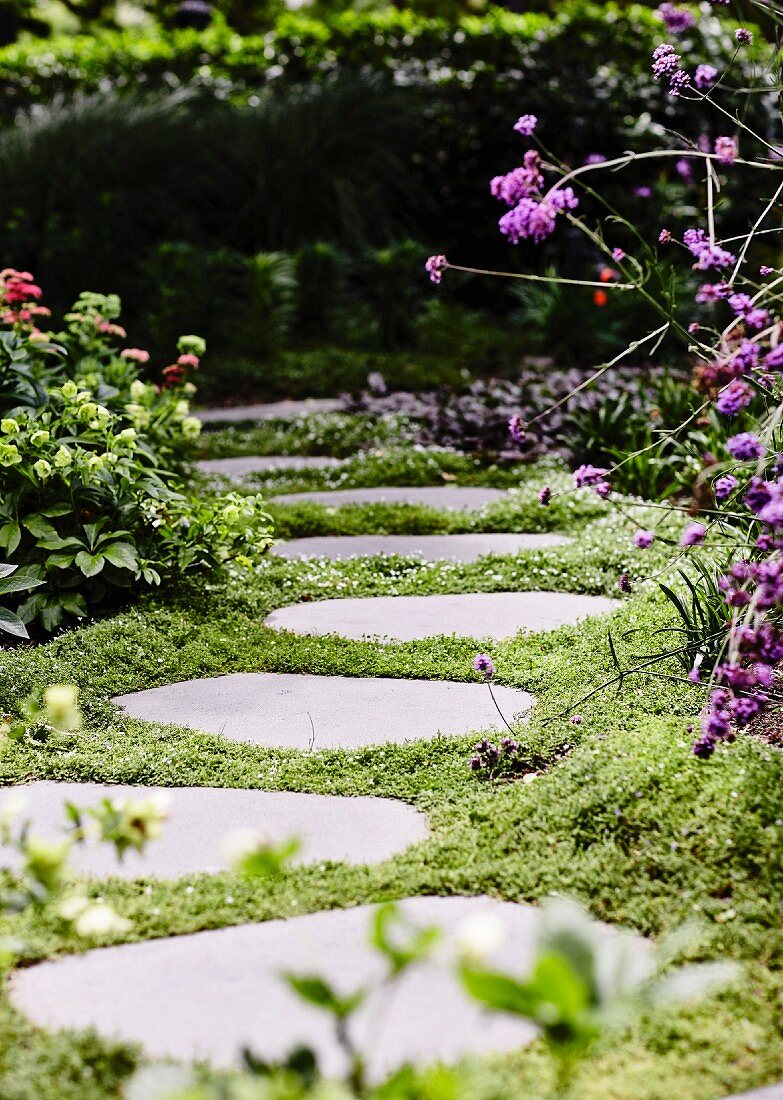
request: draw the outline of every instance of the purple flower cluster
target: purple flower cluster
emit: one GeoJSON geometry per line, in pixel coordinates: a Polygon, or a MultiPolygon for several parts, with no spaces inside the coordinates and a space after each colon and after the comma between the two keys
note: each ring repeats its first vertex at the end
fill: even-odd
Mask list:
{"type": "Polygon", "coordinates": [[[743,293],[737,293],[729,296],[728,303],[734,313],[745,321],[747,328],[760,329],[770,323],[770,314],[768,310],[757,307],[750,295],[743,293]]]}
{"type": "Polygon", "coordinates": [[[715,142],[715,154],[719,162],[723,164],[730,165],[734,163],[737,157],[738,153],[736,140],[729,136],[719,136],[715,142]]]}
{"type": "Polygon", "coordinates": [[[715,243],[709,240],[704,229],[687,229],[683,236],[683,243],[697,260],[694,266],[694,270],[707,270],[713,267],[718,269],[732,265],[736,260],[735,256],[715,243]]]}
{"type": "Polygon", "coordinates": [[[524,238],[539,243],[553,232],[557,215],[566,211],[575,209],[580,204],[571,187],[565,187],[551,191],[540,199],[532,196],[522,198],[514,208],[502,216],[499,221],[499,229],[514,245],[524,238]]]}
{"type": "Polygon", "coordinates": [[[502,774],[513,774],[526,770],[524,758],[520,755],[520,743],[510,737],[505,737],[497,744],[485,737],[474,746],[474,754],[469,762],[470,769],[474,774],[481,775],[490,780],[502,774]]]}
{"type": "Polygon", "coordinates": [[[707,64],[701,64],[695,69],[694,80],[694,85],[700,91],[706,91],[710,89],[714,83],[718,75],[718,71],[714,66],[707,64]]]}
{"type": "MultiPolygon", "coordinates": [[[[545,193],[540,154],[535,150],[528,150],[524,155],[523,164],[505,174],[494,177],[490,183],[491,194],[511,208],[508,212],[499,219],[499,229],[514,245],[521,240],[530,240],[537,243],[543,241],[553,232],[558,214],[574,209],[580,204],[571,187],[554,187],[545,193]]],[[[520,117],[513,128],[527,138],[533,134],[538,121],[535,116],[527,114],[520,117]]]]}
{"type": "Polygon", "coordinates": [[[669,33],[676,34],[683,33],[696,25],[696,20],[693,14],[689,10],[677,7],[673,4],[669,2],[663,2],[657,10],[664,22],[666,29],[669,33]]]}
{"type": "Polygon", "coordinates": [[[597,495],[604,499],[611,493],[611,485],[608,479],[609,470],[588,464],[582,464],[574,473],[574,486],[578,489],[588,487],[592,488],[597,495]]]}
{"type": "Polygon", "coordinates": [[[690,76],[681,66],[682,56],[677,53],[675,47],[667,42],[657,47],[653,53],[652,75],[655,80],[659,81],[668,77],[670,95],[677,96],[690,85],[690,76]]]}
{"type": "Polygon", "coordinates": [[[442,281],[443,273],[449,265],[445,255],[434,255],[429,257],[425,264],[425,269],[429,276],[432,283],[438,286],[442,281]]]}

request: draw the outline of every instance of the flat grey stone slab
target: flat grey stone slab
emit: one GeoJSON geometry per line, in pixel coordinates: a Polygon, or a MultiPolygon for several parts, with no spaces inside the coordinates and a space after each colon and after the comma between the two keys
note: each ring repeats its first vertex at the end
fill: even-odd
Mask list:
{"type": "MultiPolygon", "coordinates": [[[[367,941],[372,907],[363,906],[140,943],[99,949],[17,971],[10,980],[11,1002],[37,1024],[52,1030],[92,1028],[108,1039],[140,1043],[149,1056],[208,1061],[222,1067],[234,1064],[243,1045],[268,1061],[283,1058],[294,1044],[303,1043],[317,1050],[327,1075],[339,1073],[346,1067],[327,1014],[302,1002],[282,981],[281,972],[321,975],[346,994],[365,984],[377,987],[386,969],[367,941]]],[[[465,996],[453,974],[453,963],[444,943],[442,956],[409,971],[391,991],[375,991],[353,1022],[352,1037],[369,1055],[369,1070],[374,1079],[407,1062],[455,1061],[467,1055],[509,1051],[529,1043],[537,1033],[532,1025],[506,1016],[488,1014],[465,996]]],[[[425,897],[401,902],[404,913],[421,926],[437,925],[452,934],[465,918],[491,913],[502,921],[507,937],[500,961],[522,972],[530,965],[536,916],[535,908],[483,898],[425,897]]]]}
{"type": "Polygon", "coordinates": [[[242,406],[194,410],[194,415],[203,422],[235,422],[276,419],[292,419],[314,413],[323,413],[341,410],[342,404],[339,399],[323,398],[313,398],[305,400],[285,400],[268,403],[258,403],[242,406]]]}
{"type": "Polygon", "coordinates": [[[783,1084],[777,1084],[730,1097],[725,1100],[783,1100],[783,1084]]]}
{"type": "MultiPolygon", "coordinates": [[[[228,867],[224,844],[231,831],[248,829],[265,834],[278,841],[297,836],[302,844],[297,857],[300,862],[335,861],[363,864],[382,861],[427,836],[425,817],[411,807],[397,800],[367,797],[347,797],[223,788],[158,788],[71,783],[39,782],[0,790],[0,810],[22,797],[24,805],[16,817],[20,821],[30,820],[35,834],[54,841],[64,835],[66,801],[84,808],[97,805],[105,798],[162,799],[169,815],[160,838],[151,841],[143,855],[129,851],[120,863],[109,845],[88,843],[74,847],[71,864],[78,873],[98,876],[176,878],[184,874],[221,872],[228,867]]],[[[14,868],[20,864],[14,852],[0,848],[0,868],[14,868]]]]}
{"type": "MultiPolygon", "coordinates": [[[[454,736],[500,728],[500,720],[485,684],[381,678],[361,678],[264,673],[241,673],[178,683],[117,697],[113,700],[134,718],[181,726],[270,747],[287,747],[300,749],[349,748],[432,738],[440,734],[454,736]]],[[[527,715],[534,704],[533,697],[522,691],[498,685],[493,689],[499,704],[510,722],[515,715],[527,715]]]]}
{"type": "Polygon", "coordinates": [[[326,468],[337,465],[340,460],[325,456],[244,456],[238,457],[199,461],[196,465],[203,474],[228,478],[234,481],[241,481],[251,475],[258,473],[273,473],[279,471],[326,468]]]}
{"type": "Polygon", "coordinates": [[[276,545],[271,549],[272,554],[292,559],[321,556],[334,559],[362,556],[387,555],[415,556],[428,560],[451,560],[469,563],[491,554],[515,554],[525,550],[546,548],[571,543],[571,539],[556,534],[465,533],[461,534],[421,536],[388,535],[335,536],[300,538],[276,545]]]}
{"type": "Polygon", "coordinates": [[[317,491],[283,494],[269,498],[273,504],[289,504],[310,503],[333,507],[350,505],[385,504],[411,504],[452,511],[475,511],[507,497],[507,491],[484,487],[434,486],[430,487],[384,487],[317,491]]]}
{"type": "Polygon", "coordinates": [[[522,630],[542,631],[573,623],[589,616],[604,614],[619,605],[619,601],[603,597],[553,592],[526,592],[522,593],[474,593],[451,595],[379,597],[335,599],[290,605],[272,612],[265,620],[267,626],[300,634],[315,635],[335,634],[354,639],[377,637],[384,639],[405,641],[455,634],[463,637],[505,639],[522,630]]]}

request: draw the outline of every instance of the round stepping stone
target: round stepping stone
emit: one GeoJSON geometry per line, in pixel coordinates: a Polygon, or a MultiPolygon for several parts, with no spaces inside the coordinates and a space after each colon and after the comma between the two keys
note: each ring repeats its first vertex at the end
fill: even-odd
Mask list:
{"type": "Polygon", "coordinates": [[[783,1100],[783,1084],[777,1084],[755,1090],[726,1098],[726,1100],[783,1100]]]}
{"type": "Polygon", "coordinates": [[[308,503],[334,507],[349,505],[390,504],[404,504],[424,506],[451,511],[470,511],[477,510],[507,497],[507,491],[483,487],[435,486],[431,487],[407,487],[365,488],[303,492],[277,495],[269,499],[275,504],[291,504],[308,503]]]}
{"type": "Polygon", "coordinates": [[[451,595],[378,597],[335,599],[291,605],[274,611],[264,620],[267,626],[306,635],[337,635],[353,639],[376,638],[405,641],[455,634],[463,637],[505,639],[522,630],[542,631],[577,622],[585,617],[604,614],[619,605],[620,601],[602,597],[553,592],[525,592],[521,593],[475,593],[451,595]]]}
{"type": "MultiPolygon", "coordinates": [[[[476,683],[262,673],[238,673],[219,677],[182,682],[117,697],[113,700],[134,718],[181,726],[270,747],[287,747],[299,749],[354,748],[370,745],[430,739],[440,734],[454,736],[500,728],[500,719],[484,684],[476,683]]],[[[527,715],[536,700],[525,692],[499,685],[493,687],[497,701],[509,721],[516,715],[527,715]]]]}
{"type": "Polygon", "coordinates": [[[292,419],[314,413],[334,412],[341,410],[342,404],[339,399],[323,398],[312,398],[304,400],[285,400],[268,403],[258,403],[242,406],[196,410],[193,413],[203,422],[236,422],[277,419],[292,419]]]}
{"type": "MultiPolygon", "coordinates": [[[[329,861],[363,864],[382,861],[428,836],[424,815],[396,800],[368,797],[347,797],[225,788],[159,788],[72,783],[38,782],[0,790],[0,810],[21,798],[24,804],[15,816],[18,821],[30,821],[35,834],[54,841],[64,835],[66,801],[82,808],[98,805],[104,798],[163,799],[169,813],[161,837],[150,843],[143,855],[129,851],[120,863],[110,845],[90,843],[74,847],[71,864],[77,872],[97,876],[175,878],[185,874],[222,872],[228,865],[223,847],[227,836],[235,829],[252,829],[280,841],[293,836],[301,841],[298,862],[329,861]]],[[[14,853],[3,847],[0,851],[0,868],[16,868],[20,862],[14,853]]]]}
{"type": "Polygon", "coordinates": [[[445,559],[469,563],[491,554],[515,554],[525,550],[538,549],[571,543],[571,538],[553,534],[469,533],[465,534],[422,536],[389,535],[335,536],[301,538],[278,544],[272,548],[272,554],[288,558],[296,558],[321,556],[333,559],[362,556],[387,555],[415,556],[428,560],[445,559]]]}
{"type": "MultiPolygon", "coordinates": [[[[386,970],[383,960],[367,945],[372,906],[358,907],[95,950],[16,971],[10,979],[11,1002],[38,1025],[51,1029],[94,1029],[105,1038],[141,1044],[149,1056],[210,1062],[221,1067],[235,1064],[244,1045],[266,1061],[282,1059],[296,1043],[316,1049],[325,1075],[344,1072],[344,1055],[335,1040],[331,1021],[323,1011],[302,1002],[286,985],[280,974],[320,975],[345,994],[365,985],[375,990],[350,1025],[355,1043],[369,1055],[369,1073],[374,1080],[407,1062],[455,1061],[466,1055],[509,1051],[529,1043],[537,1033],[530,1023],[486,1012],[461,991],[444,943],[440,957],[409,970],[391,990],[377,990],[386,970]]],[[[422,897],[402,901],[403,912],[420,926],[439,925],[448,936],[467,918],[489,913],[503,921],[508,939],[497,961],[520,972],[529,967],[536,920],[535,908],[478,897],[422,897]]]]}
{"type": "Polygon", "coordinates": [[[198,470],[207,475],[224,477],[236,481],[241,481],[253,474],[292,470],[327,468],[338,464],[339,460],[324,456],[245,456],[243,457],[227,458],[201,461],[197,463],[198,470]]]}

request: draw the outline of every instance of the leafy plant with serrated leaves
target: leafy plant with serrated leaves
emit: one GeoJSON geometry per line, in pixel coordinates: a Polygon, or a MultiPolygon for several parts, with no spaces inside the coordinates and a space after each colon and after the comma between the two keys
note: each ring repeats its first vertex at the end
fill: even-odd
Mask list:
{"type": "Polygon", "coordinates": [[[47,310],[13,298],[14,278],[33,298],[40,290],[23,273],[0,274],[0,305],[14,306],[3,314],[7,329],[0,332],[0,552],[17,571],[4,590],[15,595],[2,621],[20,637],[27,637],[27,625],[35,623],[48,633],[74,618],[84,618],[100,605],[114,604],[141,589],[193,571],[216,570],[232,559],[248,561],[267,545],[271,531],[259,497],[233,495],[198,498],[188,494],[184,478],[191,441],[201,426],[190,414],[189,399],[195,388],[189,380],[205,347],[201,338],[181,337],[177,362],[164,369],[158,385],[140,379],[139,370],[149,357],[142,349],[116,347],[126,334],[117,322],[121,305],[115,295],[83,294],[65,319],[62,333],[41,333],[34,325],[47,310]]]}
{"type": "MultiPolygon", "coordinates": [[[[0,563],[0,600],[5,596],[29,591],[40,586],[43,582],[16,565],[9,563],[0,563]]],[[[0,605],[0,631],[17,638],[25,639],[29,637],[25,623],[15,611],[0,605]]]]}

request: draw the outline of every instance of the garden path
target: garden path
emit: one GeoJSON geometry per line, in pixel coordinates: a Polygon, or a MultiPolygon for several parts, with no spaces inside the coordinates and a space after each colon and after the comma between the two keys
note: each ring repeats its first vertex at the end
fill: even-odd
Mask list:
{"type": "Polygon", "coordinates": [[[360,906],[140,943],[103,948],[17,971],[11,981],[11,1001],[37,1023],[48,1028],[94,1028],[104,1037],[140,1043],[151,1056],[207,1060],[218,1065],[234,1065],[244,1044],[269,1061],[284,1058],[295,1044],[304,1041],[318,1052],[327,1075],[344,1071],[345,1062],[326,1014],[298,999],[281,978],[281,970],[321,975],[344,994],[368,985],[375,990],[350,1025],[352,1037],[367,1054],[369,1073],[375,1080],[406,1062],[418,1064],[515,1049],[534,1039],[535,1027],[513,1017],[488,1014],[462,994],[453,971],[453,938],[464,919],[490,915],[501,920],[506,939],[491,961],[500,964],[510,959],[522,972],[530,962],[535,930],[536,907],[478,897],[416,897],[399,903],[406,916],[420,926],[438,925],[445,934],[435,958],[406,972],[393,988],[378,989],[386,964],[367,942],[372,906],[360,906]]]}
{"type": "MultiPolygon", "coordinates": [[[[272,747],[294,748],[305,751],[332,748],[352,749],[364,746],[428,739],[444,734],[455,737],[479,730],[497,729],[500,720],[484,684],[385,678],[364,678],[267,673],[240,673],[177,683],[120,696],[112,700],[135,718],[187,727],[241,741],[272,747]]],[[[498,685],[494,691],[500,705],[509,716],[528,714],[535,701],[524,691],[498,685]]]]}
{"type": "MultiPolygon", "coordinates": [[[[149,1054],[233,1064],[243,1043],[255,1045],[263,1058],[282,1057],[294,1043],[304,1041],[318,1049],[327,1073],[340,1071],[342,1054],[324,1016],[295,997],[279,975],[288,966],[301,973],[317,972],[345,991],[380,978],[383,963],[366,942],[371,906],[363,906],[94,950],[18,971],[11,982],[12,1001],[37,1023],[50,1028],[95,1028],[103,1036],[140,1042],[149,1054]]],[[[312,750],[379,744],[497,729],[502,725],[489,693],[482,683],[251,673],[238,673],[153,688],[113,700],[135,717],[263,745],[312,750]]],[[[221,869],[213,844],[228,828],[271,825],[273,834],[303,835],[303,860],[378,861],[427,836],[424,818],[411,807],[383,799],[341,798],[244,790],[172,788],[172,817],[163,838],[150,846],[150,863],[127,862],[120,875],[170,876],[221,869]]],[[[475,638],[508,637],[521,629],[545,630],[613,609],[616,600],[557,592],[534,592],[333,600],[291,606],[272,613],[266,621],[271,627],[360,638],[371,635],[410,639],[446,633],[475,638]]],[[[371,1073],[378,1077],[404,1062],[424,1063],[517,1048],[535,1037],[532,1025],[507,1017],[486,1014],[458,990],[451,961],[443,954],[409,973],[384,1005],[380,1029],[376,992],[356,1020],[356,1039],[368,1049],[371,1073]]],[[[416,921],[440,926],[449,937],[467,915],[500,914],[508,935],[504,954],[523,970],[532,948],[535,907],[477,897],[419,897],[402,901],[402,910],[416,921]]],[[[365,500],[405,501],[449,509],[477,509],[506,495],[496,489],[440,487],[417,489],[347,490],[276,498],[344,503],[365,500]]],[[[526,717],[535,701],[525,692],[496,684],[494,692],[505,715],[526,717]]],[[[488,545],[486,536],[469,536],[436,550],[474,560],[488,545]]],[[[57,784],[57,795],[90,801],[125,789],[57,784]]],[[[500,535],[505,549],[557,544],[562,537],[500,535]]],[[[28,788],[40,822],[48,823],[56,799],[40,802],[42,783],[28,788]]],[[[405,548],[435,553],[433,539],[410,539],[405,548]]],[[[87,854],[79,869],[103,875],[107,869],[87,854]]],[[[153,793],[151,788],[128,788],[135,795],[153,793]]]]}
{"type": "Polygon", "coordinates": [[[334,634],[353,639],[375,638],[405,641],[455,634],[464,637],[503,639],[513,636],[521,630],[547,630],[611,611],[620,602],[604,597],[555,592],[492,592],[448,595],[363,597],[327,600],[289,605],[273,612],[264,620],[269,627],[307,635],[325,635],[334,634]]]}
{"type": "Polygon", "coordinates": [[[429,560],[449,560],[472,563],[487,555],[514,554],[524,550],[537,549],[569,544],[573,541],[565,536],[547,533],[461,533],[448,535],[372,535],[311,537],[294,539],[274,545],[271,550],[272,555],[294,559],[308,557],[324,557],[335,560],[357,556],[396,555],[411,556],[429,560]]]}
{"type": "Polygon", "coordinates": [[[204,475],[221,477],[237,482],[243,482],[248,476],[258,473],[273,473],[286,470],[320,469],[338,465],[341,460],[325,456],[276,455],[274,456],[246,456],[205,460],[197,463],[198,468],[204,475]]]}
{"type": "MultiPolygon", "coordinates": [[[[61,837],[67,801],[84,808],[96,806],[105,798],[160,799],[169,812],[161,837],[150,843],[142,855],[129,850],[120,863],[107,844],[76,845],[70,862],[77,872],[103,877],[114,876],[129,879],[147,877],[175,879],[183,875],[227,871],[231,855],[225,851],[227,838],[243,829],[279,842],[296,837],[301,844],[296,861],[339,861],[356,864],[381,862],[428,836],[425,815],[397,800],[368,797],[346,797],[227,788],[161,788],[56,782],[39,782],[21,787],[5,787],[0,794],[0,811],[22,798],[25,819],[31,822],[35,835],[54,841],[61,837]]],[[[0,868],[18,866],[22,858],[8,847],[0,848],[0,868]]]]}
{"type": "Polygon", "coordinates": [[[271,500],[276,504],[317,504],[332,507],[355,504],[407,504],[424,506],[451,511],[474,511],[508,497],[507,492],[501,489],[479,486],[420,486],[416,487],[384,487],[310,491],[275,495],[271,500]]]}
{"type": "Polygon", "coordinates": [[[279,419],[292,419],[317,413],[340,411],[342,402],[338,399],[326,398],[311,398],[304,400],[287,400],[265,403],[258,403],[242,406],[210,408],[193,411],[201,421],[210,423],[246,422],[279,419]]]}

